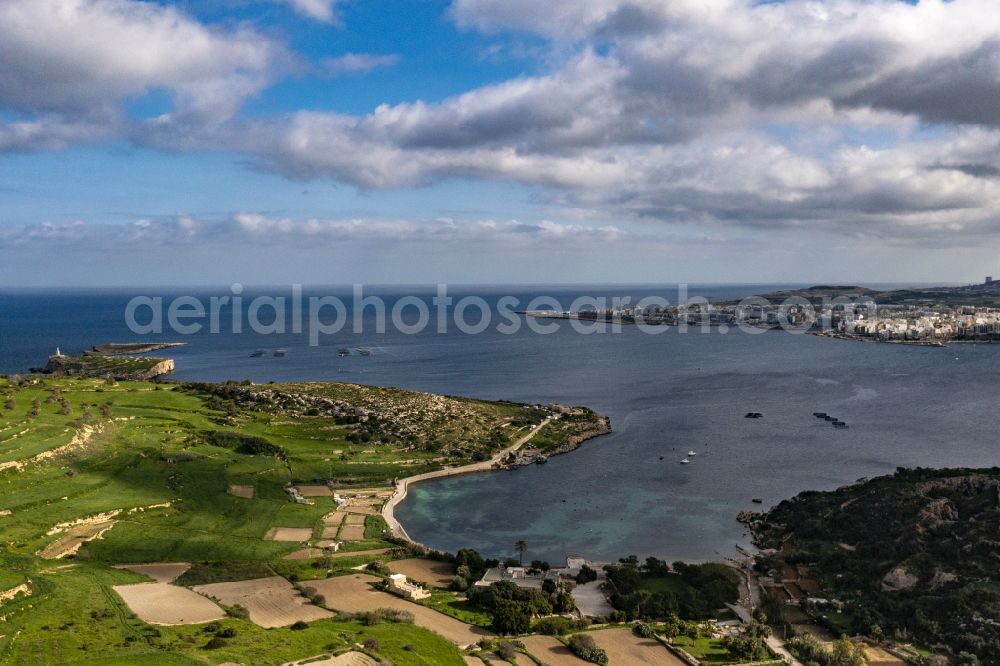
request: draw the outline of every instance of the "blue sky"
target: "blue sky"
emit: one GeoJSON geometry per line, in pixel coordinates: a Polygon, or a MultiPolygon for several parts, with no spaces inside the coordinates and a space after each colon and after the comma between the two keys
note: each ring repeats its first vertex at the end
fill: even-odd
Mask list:
{"type": "MultiPolygon", "coordinates": [[[[21,226],[44,222],[68,223],[81,218],[98,222],[131,222],[141,217],[174,215],[215,216],[243,209],[299,217],[321,216],[376,217],[380,215],[432,217],[462,213],[515,218],[537,213],[524,190],[507,185],[461,179],[435,189],[409,188],[372,194],[322,178],[296,183],[249,167],[244,155],[216,150],[180,154],[147,149],[119,140],[54,152],[13,153],[0,157],[0,181],[4,190],[3,224],[21,226]]],[[[459,28],[447,18],[448,3],[417,0],[381,0],[344,3],[337,8],[338,21],[332,25],[300,14],[290,4],[192,0],[174,4],[202,21],[225,26],[247,23],[289,45],[302,61],[297,67],[306,70],[325,59],[356,53],[396,56],[394,64],[328,78],[306,71],[286,76],[247,101],[243,112],[250,117],[266,117],[304,110],[365,114],[380,104],[394,104],[418,99],[431,102],[533,71],[534,63],[526,57],[489,57],[491,48],[512,46],[507,42],[459,28]]],[[[163,90],[152,90],[128,99],[125,106],[132,120],[142,121],[170,110],[170,100],[163,90]]]]}
{"type": "Polygon", "coordinates": [[[968,281],[1000,270],[1000,7],[990,0],[793,0],[761,4],[746,0],[440,0],[176,0],[8,0],[0,10],[0,175],[0,277],[5,285],[419,282],[649,282],[968,281]]]}

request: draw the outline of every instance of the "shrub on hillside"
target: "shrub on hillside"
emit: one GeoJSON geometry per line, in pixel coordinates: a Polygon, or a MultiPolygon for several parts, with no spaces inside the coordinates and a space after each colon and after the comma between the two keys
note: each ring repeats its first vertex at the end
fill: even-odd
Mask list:
{"type": "Polygon", "coordinates": [[[633,628],[633,633],[640,638],[651,638],[655,636],[655,631],[651,625],[643,623],[637,623],[633,628]]]}
{"type": "Polygon", "coordinates": [[[564,635],[574,631],[578,631],[587,627],[589,623],[585,620],[572,620],[568,618],[560,616],[554,616],[539,619],[532,628],[534,632],[546,635],[564,635]]]}
{"type": "Polygon", "coordinates": [[[236,619],[249,620],[249,612],[246,608],[241,605],[237,605],[230,607],[225,610],[227,615],[236,619]]]}
{"type": "Polygon", "coordinates": [[[498,646],[497,653],[503,660],[510,662],[516,657],[517,653],[516,645],[509,641],[501,641],[498,646]]]}
{"type": "Polygon", "coordinates": [[[567,645],[571,652],[578,657],[586,661],[604,666],[608,665],[608,658],[606,652],[597,646],[593,638],[586,634],[575,634],[569,638],[567,645]]]}

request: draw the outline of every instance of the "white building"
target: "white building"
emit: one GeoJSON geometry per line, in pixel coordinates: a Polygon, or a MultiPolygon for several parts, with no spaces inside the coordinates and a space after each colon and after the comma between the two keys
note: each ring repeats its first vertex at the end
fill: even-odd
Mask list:
{"type": "Polygon", "coordinates": [[[413,583],[409,582],[404,574],[391,574],[388,579],[388,585],[387,590],[392,593],[412,601],[427,598],[431,596],[427,590],[420,586],[413,583]]]}

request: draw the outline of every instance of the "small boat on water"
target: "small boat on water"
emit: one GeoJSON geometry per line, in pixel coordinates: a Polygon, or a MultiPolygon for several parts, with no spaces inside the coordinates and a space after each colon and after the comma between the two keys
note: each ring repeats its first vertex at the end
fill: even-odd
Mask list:
{"type": "Polygon", "coordinates": [[[758,419],[763,418],[763,414],[758,412],[749,412],[745,414],[744,418],[753,419],[758,419]]]}
{"type": "Polygon", "coordinates": [[[343,347],[338,350],[338,355],[341,357],[345,357],[349,355],[350,353],[349,349],[345,347],[343,347]]]}
{"type": "Polygon", "coordinates": [[[837,420],[837,418],[833,416],[827,415],[822,418],[828,422],[832,422],[837,420]]]}
{"type": "Polygon", "coordinates": [[[833,420],[832,425],[837,428],[847,428],[848,426],[845,422],[841,421],[834,421],[833,420]]]}
{"type": "Polygon", "coordinates": [[[760,498],[753,498],[752,501],[753,503],[758,504],[763,504],[763,500],[760,498]]]}
{"type": "Polygon", "coordinates": [[[365,356],[370,356],[372,353],[371,349],[367,347],[359,347],[356,349],[360,355],[365,356]]]}
{"type": "Polygon", "coordinates": [[[828,416],[829,415],[825,412],[813,412],[813,416],[819,418],[824,418],[828,416]]]}
{"type": "Polygon", "coordinates": [[[688,451],[687,454],[688,457],[692,457],[697,455],[695,451],[691,450],[692,451],[688,451]]]}
{"type": "Polygon", "coordinates": [[[538,464],[544,464],[548,462],[548,460],[547,456],[541,455],[535,459],[535,463],[538,464]]]}
{"type": "Polygon", "coordinates": [[[274,356],[277,357],[283,357],[287,354],[287,350],[284,348],[280,348],[274,351],[274,356]]]}
{"type": "Polygon", "coordinates": [[[687,458],[685,458],[680,461],[680,464],[685,465],[689,464],[692,462],[687,458]]]}
{"type": "Polygon", "coordinates": [[[261,357],[265,354],[265,350],[263,349],[258,349],[251,353],[250,356],[252,358],[256,358],[261,357]]]}

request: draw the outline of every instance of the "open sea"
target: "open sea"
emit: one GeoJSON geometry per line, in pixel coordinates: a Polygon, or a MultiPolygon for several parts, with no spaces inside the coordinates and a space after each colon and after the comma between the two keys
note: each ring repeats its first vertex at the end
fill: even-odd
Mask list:
{"type": "MultiPolygon", "coordinates": [[[[319,347],[309,347],[307,332],[276,334],[235,333],[225,324],[220,333],[135,335],[125,326],[125,306],[134,295],[162,296],[167,303],[182,291],[152,290],[0,291],[0,374],[18,373],[43,363],[57,346],[69,354],[101,342],[182,341],[190,345],[161,353],[177,360],[176,380],[347,381],[485,398],[588,406],[611,418],[613,433],[586,443],[577,451],[528,468],[438,480],[415,486],[396,513],[413,539],[443,550],[472,547],[492,556],[513,555],[514,541],[526,540],[529,558],[557,561],[571,553],[605,561],[630,554],[696,561],[735,556],[737,543],[749,547],[748,535],[735,518],[742,509],[761,509],[751,498],[763,498],[765,507],[805,490],[831,489],[863,477],[890,473],[898,466],[995,466],[1000,464],[999,345],[955,344],[945,348],[857,343],[779,332],[759,334],[664,330],[655,336],[627,326],[616,333],[581,335],[567,322],[547,322],[556,332],[536,334],[523,321],[514,335],[497,332],[498,317],[480,334],[432,330],[409,336],[391,327],[378,334],[371,311],[363,313],[364,332],[324,336],[319,347]],[[849,430],[836,430],[811,414],[825,410],[849,423],[849,430]],[[373,355],[338,357],[338,347],[370,347],[373,355]],[[698,452],[691,465],[678,464],[689,449],[698,452]],[[762,420],[744,419],[747,411],[763,412],[762,420]],[[268,351],[263,357],[249,357],[258,347],[268,351]],[[272,356],[276,348],[288,349],[284,358],[272,356]]],[[[677,293],[673,287],[565,287],[466,288],[453,295],[481,294],[494,308],[500,295],[518,297],[521,310],[538,295],[552,296],[567,309],[576,297],[663,295],[676,303],[677,293]]],[[[737,298],[793,285],[691,286],[690,294],[716,299],[737,298]]],[[[404,295],[429,299],[433,289],[368,289],[385,297],[389,307],[404,295]]],[[[201,299],[232,293],[225,288],[183,291],[201,299]]],[[[245,292],[245,303],[261,292],[245,292]]]]}

